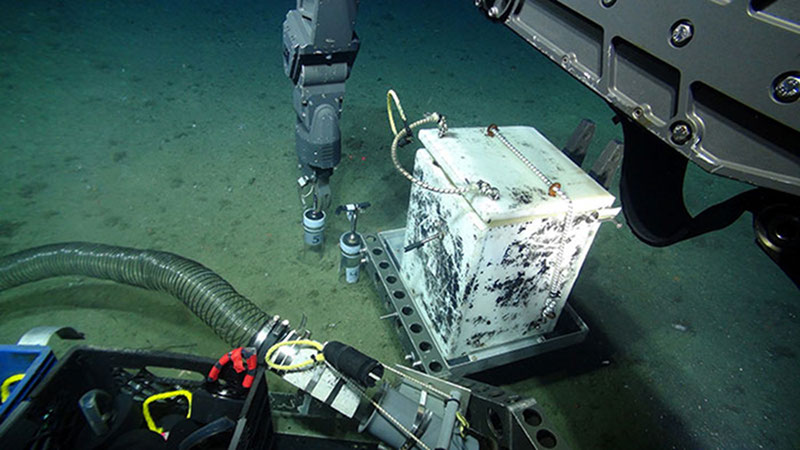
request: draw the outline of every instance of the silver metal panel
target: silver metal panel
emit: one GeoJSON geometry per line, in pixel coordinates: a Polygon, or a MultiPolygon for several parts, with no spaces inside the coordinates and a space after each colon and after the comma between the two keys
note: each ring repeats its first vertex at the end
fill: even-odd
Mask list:
{"type": "Polygon", "coordinates": [[[490,4],[512,4],[503,18],[506,25],[584,84],[674,148],[708,171],[794,194],[800,193],[800,101],[785,103],[776,99],[774,85],[785,74],[800,74],[800,24],[796,6],[781,9],[774,5],[792,5],[790,1],[776,2],[757,12],[749,1],[653,0],[521,0],[517,1],[477,2],[488,8],[490,4]],[[693,135],[684,144],[671,140],[671,129],[682,121],[690,126],[693,135]],[[673,28],[681,21],[691,22],[691,33],[682,45],[676,45],[672,37],[673,28]]]}

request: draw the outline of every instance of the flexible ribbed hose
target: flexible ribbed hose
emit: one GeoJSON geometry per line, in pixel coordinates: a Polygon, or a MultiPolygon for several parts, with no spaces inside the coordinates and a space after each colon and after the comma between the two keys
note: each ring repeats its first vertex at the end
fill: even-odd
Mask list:
{"type": "Polygon", "coordinates": [[[0,292],[23,284],[57,276],[78,275],[112,281],[170,294],[179,299],[198,317],[215,331],[217,335],[235,347],[248,345],[270,318],[266,313],[239,293],[227,282],[214,272],[197,262],[171,253],[152,250],[145,250],[91,243],[73,242],[42,246],[26,250],[0,258],[0,292]]]}

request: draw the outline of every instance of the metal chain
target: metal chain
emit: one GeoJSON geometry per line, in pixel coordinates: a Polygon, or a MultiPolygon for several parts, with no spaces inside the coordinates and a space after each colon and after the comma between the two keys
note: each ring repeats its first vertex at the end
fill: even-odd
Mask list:
{"type": "Polygon", "coordinates": [[[446,400],[450,398],[450,395],[436,388],[429,384],[415,378],[414,378],[387,365],[383,364],[383,367],[387,370],[401,377],[409,380],[429,391],[437,395],[443,399],[446,400]]]}
{"type": "Polygon", "coordinates": [[[500,133],[499,128],[495,125],[490,125],[487,129],[488,136],[492,137],[496,137],[519,159],[548,187],[556,185],[549,178],[515,147],[505,136],[500,133]]]}
{"type": "Polygon", "coordinates": [[[542,312],[542,316],[550,319],[554,318],[555,309],[560,292],[559,289],[563,276],[564,267],[562,267],[567,240],[567,236],[570,234],[574,213],[574,207],[572,199],[563,191],[560,183],[554,182],[537,167],[514,146],[500,131],[497,125],[493,124],[487,128],[487,135],[490,137],[496,137],[529,169],[547,186],[549,195],[556,196],[560,199],[566,201],[568,206],[564,221],[564,225],[554,263],[554,271],[552,272],[549,290],[549,299],[542,312]]]}
{"type": "Polygon", "coordinates": [[[551,281],[549,296],[549,300],[546,304],[542,312],[543,317],[552,319],[555,318],[555,310],[560,292],[559,287],[563,277],[563,273],[566,268],[562,266],[563,262],[567,238],[570,232],[574,214],[573,202],[563,193],[568,202],[568,206],[567,213],[564,220],[564,230],[561,236],[558,250],[556,255],[556,259],[554,265],[555,269],[551,281]]]}
{"type": "Polygon", "coordinates": [[[486,182],[482,183],[471,182],[466,186],[459,188],[444,188],[431,185],[415,177],[401,166],[397,156],[397,149],[400,141],[410,133],[413,129],[425,124],[435,122],[440,123],[440,138],[446,130],[446,124],[443,124],[444,117],[436,113],[432,113],[424,118],[412,123],[408,127],[401,130],[396,134],[391,145],[391,155],[394,166],[404,177],[416,185],[424,189],[434,192],[444,194],[464,194],[473,191],[477,191],[483,195],[489,196],[494,198],[497,194],[486,182]]]}
{"type": "Polygon", "coordinates": [[[365,397],[373,406],[376,410],[380,412],[385,418],[391,422],[410,438],[416,442],[419,446],[426,450],[431,450],[421,439],[411,432],[405,427],[396,419],[383,408],[373,399],[369,397],[362,391],[360,391],[361,395],[365,397]]]}

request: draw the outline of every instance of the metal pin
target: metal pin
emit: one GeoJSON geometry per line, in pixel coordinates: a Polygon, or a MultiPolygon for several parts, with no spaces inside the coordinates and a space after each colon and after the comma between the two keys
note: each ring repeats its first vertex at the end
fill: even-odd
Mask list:
{"type": "Polygon", "coordinates": [[[602,224],[603,223],[609,222],[614,224],[614,225],[617,229],[621,229],[623,226],[623,224],[617,221],[614,217],[609,217],[611,218],[605,218],[600,220],[602,224]]]}
{"type": "Polygon", "coordinates": [[[407,245],[404,249],[405,254],[410,251],[418,248],[436,239],[440,239],[444,237],[444,231],[440,231],[436,233],[421,240],[414,243],[407,245]]]}

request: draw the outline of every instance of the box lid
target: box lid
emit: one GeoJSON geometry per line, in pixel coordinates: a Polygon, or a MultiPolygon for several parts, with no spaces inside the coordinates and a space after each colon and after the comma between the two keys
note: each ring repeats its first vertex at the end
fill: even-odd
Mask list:
{"type": "MultiPolygon", "coordinates": [[[[453,184],[459,188],[470,182],[484,180],[500,191],[500,198],[495,201],[476,192],[463,195],[484,223],[496,224],[525,221],[538,217],[564,214],[568,208],[568,202],[560,198],[548,196],[549,187],[498,139],[486,135],[486,128],[453,128],[445,136],[439,139],[436,129],[424,129],[419,132],[419,139],[453,184]]],[[[596,211],[613,206],[614,197],[609,193],[534,128],[525,126],[501,126],[500,131],[515,147],[552,181],[560,183],[562,189],[572,201],[575,213],[596,211]]]]}

